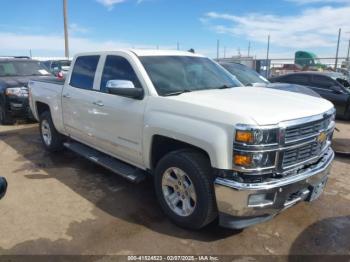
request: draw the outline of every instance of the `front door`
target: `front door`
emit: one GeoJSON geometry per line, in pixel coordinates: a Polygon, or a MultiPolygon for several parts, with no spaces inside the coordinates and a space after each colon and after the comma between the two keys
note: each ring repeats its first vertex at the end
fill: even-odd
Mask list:
{"type": "Polygon", "coordinates": [[[99,146],[116,157],[136,165],[142,165],[143,161],[142,154],[142,136],[144,119],[143,119],[146,102],[146,97],[142,100],[138,100],[115,95],[109,93],[106,85],[109,80],[127,80],[132,82],[136,88],[142,88],[139,80],[131,64],[127,58],[121,55],[108,55],[105,60],[100,83],[100,91],[97,103],[94,108],[99,112],[99,116],[95,121],[96,137],[99,146]]]}

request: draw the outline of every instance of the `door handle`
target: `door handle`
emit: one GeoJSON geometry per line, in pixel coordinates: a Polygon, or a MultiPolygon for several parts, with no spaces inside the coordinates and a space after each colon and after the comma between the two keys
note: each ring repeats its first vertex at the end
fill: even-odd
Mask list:
{"type": "Polygon", "coordinates": [[[63,94],[64,99],[65,98],[69,98],[68,99],[72,97],[67,93],[65,94],[63,94]]]}
{"type": "Polygon", "coordinates": [[[105,106],[104,105],[102,101],[96,101],[92,103],[95,105],[101,107],[105,106]]]}

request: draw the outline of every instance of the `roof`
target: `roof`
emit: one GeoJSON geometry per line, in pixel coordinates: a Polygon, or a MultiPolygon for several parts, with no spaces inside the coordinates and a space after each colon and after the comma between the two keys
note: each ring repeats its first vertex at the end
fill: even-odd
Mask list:
{"type": "Polygon", "coordinates": [[[317,59],[318,58],[316,54],[312,52],[306,51],[298,51],[294,54],[297,56],[298,55],[302,55],[300,54],[305,55],[307,55],[314,59],[317,59]]]}
{"type": "Polygon", "coordinates": [[[309,74],[307,75],[311,74],[324,75],[330,76],[337,72],[335,72],[323,71],[325,72],[317,71],[301,71],[297,72],[291,72],[286,75],[304,74],[309,74]]]}
{"type": "Polygon", "coordinates": [[[170,50],[160,50],[142,49],[132,49],[128,51],[130,51],[134,53],[138,56],[185,56],[202,57],[202,55],[197,54],[186,51],[170,50]]]}
{"type": "Polygon", "coordinates": [[[228,62],[224,61],[224,62],[219,61],[218,63],[221,65],[235,65],[241,67],[245,67],[243,68],[247,67],[249,67],[245,65],[237,62],[228,62]]]}
{"type": "Polygon", "coordinates": [[[184,56],[199,57],[203,57],[202,55],[185,51],[171,50],[161,50],[155,49],[157,50],[147,49],[119,49],[119,50],[92,52],[86,52],[77,54],[75,54],[79,56],[86,55],[90,55],[113,54],[114,52],[118,52],[133,53],[138,56],[184,56]]]}
{"type": "Polygon", "coordinates": [[[33,61],[37,62],[39,61],[31,59],[23,58],[18,58],[4,57],[0,57],[0,61],[27,61],[25,62],[29,61],[33,61]]]}

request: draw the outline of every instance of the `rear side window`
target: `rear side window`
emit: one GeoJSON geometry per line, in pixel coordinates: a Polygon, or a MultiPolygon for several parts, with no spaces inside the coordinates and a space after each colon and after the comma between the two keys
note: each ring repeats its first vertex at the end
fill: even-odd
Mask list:
{"type": "Polygon", "coordinates": [[[101,83],[100,91],[105,92],[107,92],[106,85],[109,80],[127,80],[133,82],[134,86],[137,88],[141,88],[141,86],[136,74],[128,60],[123,57],[119,56],[107,56],[102,76],[101,83]]]}
{"type": "Polygon", "coordinates": [[[291,75],[287,76],[283,79],[288,83],[296,84],[301,85],[310,85],[309,80],[309,76],[307,75],[291,75]]]}
{"type": "Polygon", "coordinates": [[[73,70],[70,82],[70,85],[77,88],[91,90],[93,89],[93,86],[95,74],[100,56],[81,56],[76,59],[73,70]]]}
{"type": "Polygon", "coordinates": [[[332,80],[332,79],[325,76],[321,76],[315,75],[313,77],[313,81],[312,81],[314,86],[317,87],[325,89],[328,89],[333,86],[336,85],[335,81],[332,80]]]}

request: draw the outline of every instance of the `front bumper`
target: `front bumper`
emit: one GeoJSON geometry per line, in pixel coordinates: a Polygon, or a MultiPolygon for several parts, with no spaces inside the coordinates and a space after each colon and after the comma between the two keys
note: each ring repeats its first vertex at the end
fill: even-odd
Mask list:
{"type": "Polygon", "coordinates": [[[259,183],[242,183],[223,178],[217,178],[215,181],[215,193],[219,214],[220,224],[225,227],[236,228],[244,228],[270,219],[282,211],[303,200],[310,200],[312,187],[325,183],[330,172],[331,163],[334,158],[334,152],[330,147],[323,157],[318,163],[311,166],[299,174],[279,179],[275,179],[267,182],[259,183]],[[255,201],[253,205],[249,200],[252,195],[265,195],[268,197],[260,202],[255,201]]]}
{"type": "Polygon", "coordinates": [[[29,105],[29,101],[27,97],[19,98],[20,97],[16,97],[14,98],[12,97],[8,99],[7,107],[7,111],[12,117],[17,118],[33,118],[33,116],[29,105]]]}

